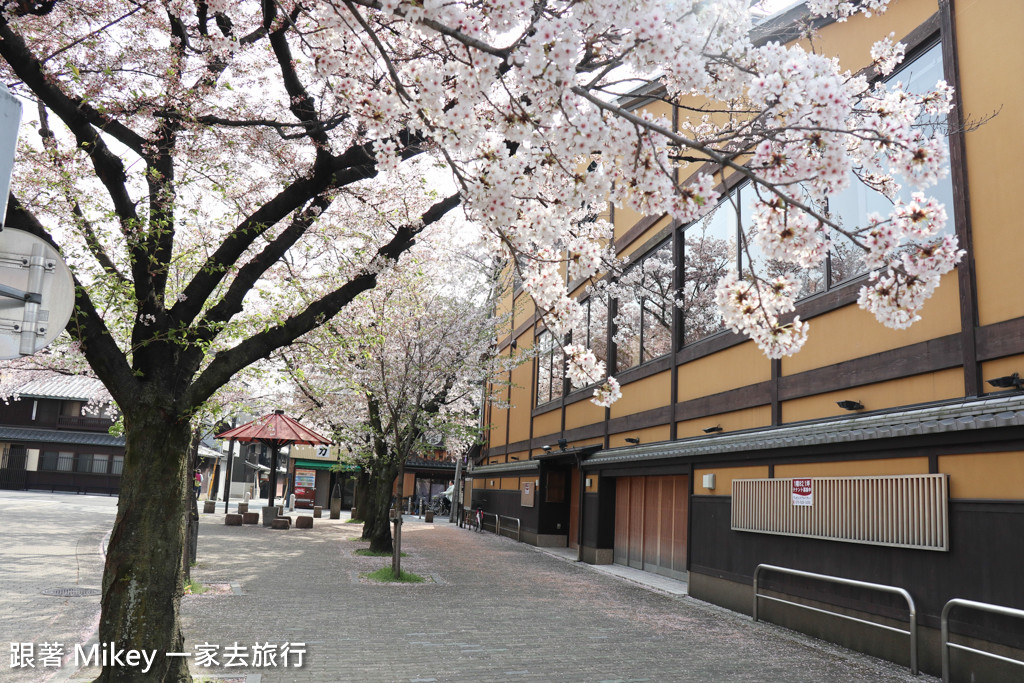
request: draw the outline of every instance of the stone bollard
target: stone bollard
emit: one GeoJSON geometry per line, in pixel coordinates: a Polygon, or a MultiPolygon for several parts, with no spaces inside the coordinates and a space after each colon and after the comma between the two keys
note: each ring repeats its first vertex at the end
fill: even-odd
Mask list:
{"type": "Polygon", "coordinates": [[[313,529],[313,517],[309,516],[297,516],[295,526],[298,529],[313,529]]]}
{"type": "Polygon", "coordinates": [[[283,517],[278,517],[272,520],[271,529],[290,529],[290,524],[287,518],[283,517]]]}
{"type": "Polygon", "coordinates": [[[214,513],[216,506],[216,501],[212,500],[206,500],[204,503],[204,508],[203,510],[204,514],[214,513]]]}
{"type": "Polygon", "coordinates": [[[264,527],[270,527],[273,521],[278,515],[278,510],[276,506],[264,506],[263,511],[262,522],[264,527]]]}
{"type": "Polygon", "coordinates": [[[230,513],[225,516],[225,524],[229,526],[241,526],[243,522],[243,516],[240,514],[234,513],[230,513]]]}
{"type": "Polygon", "coordinates": [[[322,506],[314,506],[313,509],[313,518],[321,518],[322,516],[322,506]]]}
{"type": "Polygon", "coordinates": [[[240,502],[237,506],[237,513],[243,514],[248,512],[248,502],[240,502]]]}
{"type": "Polygon", "coordinates": [[[260,515],[256,512],[246,512],[242,514],[243,524],[258,524],[260,515]]]}
{"type": "Polygon", "coordinates": [[[433,523],[434,519],[434,513],[433,511],[428,509],[425,513],[425,522],[428,523],[433,523]]]}
{"type": "Polygon", "coordinates": [[[340,519],[341,506],[341,502],[340,498],[336,498],[331,501],[330,512],[330,519],[340,519]]]}

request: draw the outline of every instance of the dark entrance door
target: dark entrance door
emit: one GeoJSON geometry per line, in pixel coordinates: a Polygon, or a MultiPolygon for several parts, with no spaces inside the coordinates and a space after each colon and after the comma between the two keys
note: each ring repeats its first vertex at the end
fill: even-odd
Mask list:
{"type": "Polygon", "coordinates": [[[19,445],[13,445],[0,456],[0,489],[24,490],[27,486],[26,462],[27,458],[26,447],[19,445]]]}

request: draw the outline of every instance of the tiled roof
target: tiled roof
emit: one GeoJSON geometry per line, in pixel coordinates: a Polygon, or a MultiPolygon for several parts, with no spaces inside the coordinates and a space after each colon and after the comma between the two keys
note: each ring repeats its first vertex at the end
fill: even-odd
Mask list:
{"type": "Polygon", "coordinates": [[[15,427],[0,427],[0,441],[15,443],[23,442],[28,443],[38,443],[43,442],[90,446],[124,447],[125,443],[124,437],[101,432],[85,432],[58,430],[35,429],[15,427]]]}
{"type": "Polygon", "coordinates": [[[724,454],[781,448],[847,443],[880,439],[1015,426],[1024,426],[1024,394],[1016,393],[1011,395],[969,400],[898,411],[849,417],[726,434],[601,451],[584,462],[588,466],[617,463],[647,462],[662,459],[724,454]]]}
{"type": "Polygon", "coordinates": [[[22,386],[16,391],[17,395],[23,397],[87,401],[96,398],[104,398],[107,392],[102,382],[95,378],[77,375],[57,375],[31,381],[22,386]]]}

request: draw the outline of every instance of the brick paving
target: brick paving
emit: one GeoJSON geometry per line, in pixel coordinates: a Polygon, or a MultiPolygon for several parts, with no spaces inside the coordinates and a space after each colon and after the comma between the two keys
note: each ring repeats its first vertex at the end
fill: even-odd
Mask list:
{"type": "MultiPolygon", "coordinates": [[[[192,667],[194,676],[245,678],[263,683],[282,681],[762,681],[852,682],[929,681],[929,676],[911,676],[908,670],[830,645],[685,597],[652,590],[506,539],[459,529],[442,519],[430,525],[411,519],[405,524],[403,568],[429,578],[427,584],[383,585],[369,582],[361,575],[390,563],[387,558],[358,557],[360,526],[324,519],[316,520],[315,529],[276,531],[259,526],[225,527],[222,504],[217,514],[202,516],[198,564],[192,575],[203,584],[233,586],[225,592],[183,598],[183,619],[189,652],[206,643],[223,649],[233,645],[305,643],[303,667],[192,667]]],[[[72,681],[89,680],[97,671],[66,671],[72,681]]],[[[0,667],[0,681],[11,672],[0,667]]]]}

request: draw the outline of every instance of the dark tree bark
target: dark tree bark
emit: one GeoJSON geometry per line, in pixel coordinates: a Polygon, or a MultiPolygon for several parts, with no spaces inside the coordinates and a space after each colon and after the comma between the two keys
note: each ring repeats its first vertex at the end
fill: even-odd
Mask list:
{"type": "Polygon", "coordinates": [[[174,417],[166,404],[133,406],[126,414],[126,448],[116,520],[107,550],[103,584],[102,613],[99,629],[100,643],[113,642],[116,648],[157,651],[152,670],[143,675],[137,667],[105,667],[97,680],[102,682],[147,681],[191,681],[185,659],[162,656],[167,651],[183,651],[184,640],[179,624],[180,602],[183,588],[182,553],[191,482],[186,468],[190,434],[188,421],[174,417]]]}
{"type": "Polygon", "coordinates": [[[389,511],[391,507],[392,494],[395,478],[398,474],[399,468],[397,464],[389,463],[378,465],[371,474],[370,488],[371,494],[370,506],[372,510],[373,520],[365,519],[363,537],[370,540],[370,550],[374,552],[389,553],[394,549],[390,523],[389,511]]]}
{"type": "Polygon", "coordinates": [[[360,469],[355,478],[353,505],[357,512],[357,519],[365,521],[369,519],[374,515],[374,511],[370,503],[369,486],[370,488],[370,476],[365,466],[360,469]]]}

